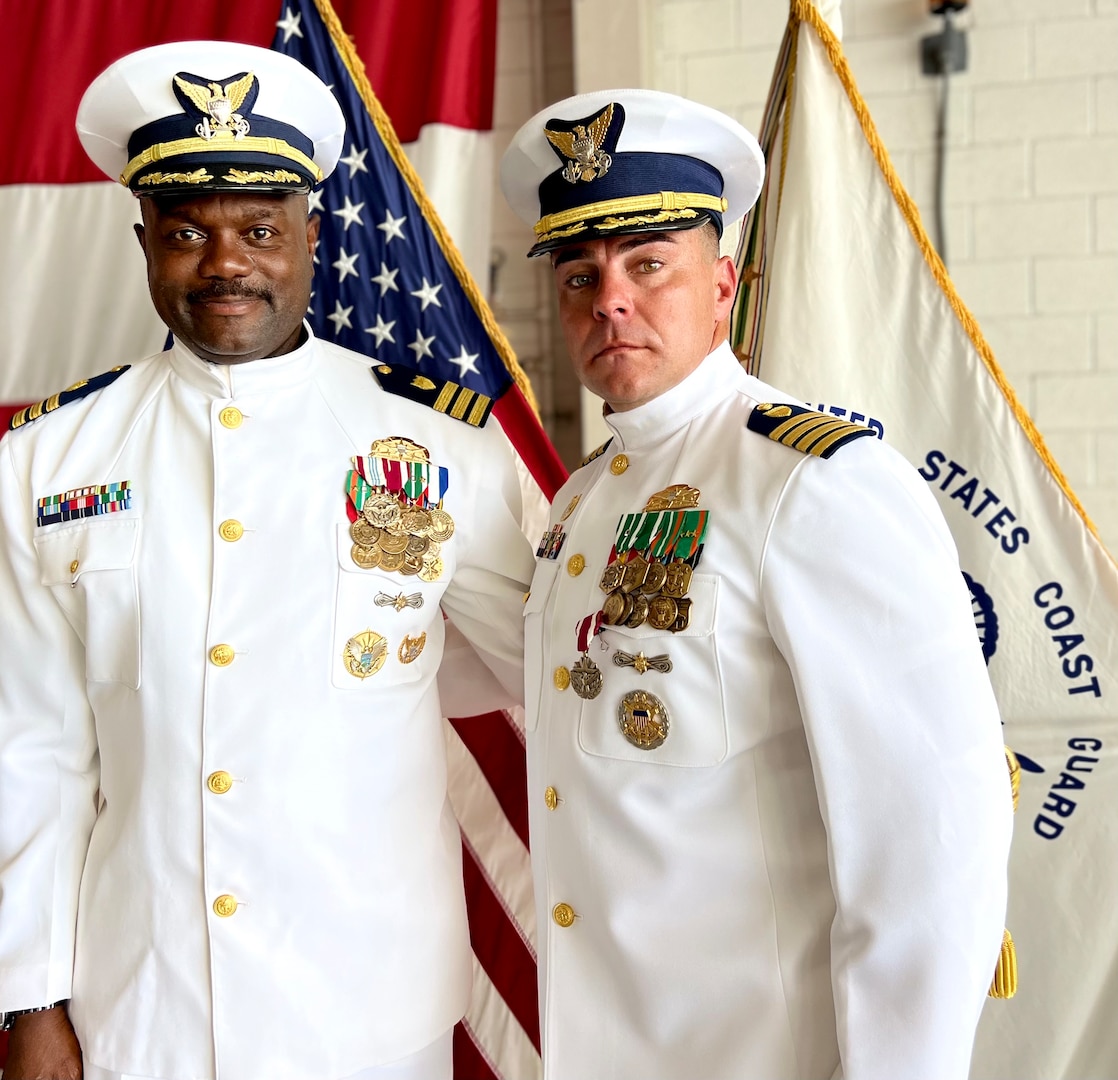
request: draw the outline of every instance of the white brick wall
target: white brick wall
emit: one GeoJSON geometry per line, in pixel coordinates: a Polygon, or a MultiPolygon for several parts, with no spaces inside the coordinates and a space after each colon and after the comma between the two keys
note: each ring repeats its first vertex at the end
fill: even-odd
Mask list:
{"type": "MultiPolygon", "coordinates": [[[[969,71],[952,78],[946,189],[948,252],[952,277],[1111,551],[1118,553],[1118,0],[977,0],[956,24],[968,32],[969,71]]],[[[756,129],[787,8],[786,0],[643,0],[649,29],[643,58],[646,85],[685,94],[729,112],[756,129]]],[[[929,223],[933,220],[937,83],[920,72],[919,38],[941,27],[919,0],[843,0],[842,9],[846,55],[899,174],[929,223]]],[[[609,85],[608,70],[597,85],[609,85]]]]}

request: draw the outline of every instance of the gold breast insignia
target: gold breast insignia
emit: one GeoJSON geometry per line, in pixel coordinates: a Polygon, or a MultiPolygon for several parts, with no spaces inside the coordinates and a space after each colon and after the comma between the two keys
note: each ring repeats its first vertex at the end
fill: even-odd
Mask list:
{"type": "Polygon", "coordinates": [[[382,669],[387,658],[387,642],[383,636],[368,629],[350,638],[347,642],[343,654],[343,661],[348,672],[357,678],[364,679],[374,675],[382,669]]]}
{"type": "Polygon", "coordinates": [[[663,744],[669,734],[670,722],[666,707],[659,698],[640,689],[626,694],[618,706],[618,721],[622,734],[634,746],[643,750],[652,750],[663,744]]]}

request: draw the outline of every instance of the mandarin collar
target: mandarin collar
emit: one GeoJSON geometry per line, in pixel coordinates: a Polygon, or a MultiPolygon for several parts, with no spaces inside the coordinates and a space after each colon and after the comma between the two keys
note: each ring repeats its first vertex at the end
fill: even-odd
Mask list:
{"type": "Polygon", "coordinates": [[[713,351],[681,382],[652,400],[632,410],[610,413],[604,416],[605,423],[612,431],[620,449],[636,449],[655,442],[675,432],[744,385],[747,376],[728,343],[723,343],[713,351]]]}
{"type": "Polygon", "coordinates": [[[234,364],[211,363],[200,358],[176,337],[168,354],[170,366],[175,373],[204,393],[223,398],[235,398],[240,395],[285,389],[309,381],[319,357],[319,343],[304,321],[305,340],[294,351],[277,356],[234,364]]]}

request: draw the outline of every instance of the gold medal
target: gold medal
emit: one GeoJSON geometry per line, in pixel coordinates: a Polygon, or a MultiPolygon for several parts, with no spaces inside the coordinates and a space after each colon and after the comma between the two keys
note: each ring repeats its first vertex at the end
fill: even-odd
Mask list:
{"type": "Polygon", "coordinates": [[[426,633],[422,632],[417,637],[405,636],[398,649],[398,658],[401,664],[409,664],[415,661],[423,651],[426,641],[426,633]]]}
{"type": "Polygon", "coordinates": [[[380,548],[376,546],[366,547],[356,544],[351,547],[351,557],[355,564],[363,569],[375,569],[380,565],[382,556],[380,548]]]}
{"type": "Polygon", "coordinates": [[[406,553],[410,555],[422,556],[428,549],[431,542],[426,536],[413,534],[409,538],[406,545],[406,553]]]}
{"type": "Polygon", "coordinates": [[[441,557],[436,556],[433,558],[425,558],[419,574],[420,579],[428,583],[436,581],[441,577],[444,567],[441,557]]]}
{"type": "Polygon", "coordinates": [[[402,566],[399,571],[403,576],[413,576],[419,574],[424,564],[421,556],[413,554],[409,552],[405,552],[403,557],[404,561],[402,566]]]}
{"type": "Polygon", "coordinates": [[[405,533],[398,534],[386,530],[380,539],[379,544],[382,551],[386,554],[402,554],[408,548],[409,536],[405,533]]]}
{"type": "Polygon", "coordinates": [[[626,604],[631,611],[631,600],[619,591],[614,591],[605,599],[603,606],[603,621],[610,625],[619,625],[626,616],[626,604]]]}
{"type": "Polygon", "coordinates": [[[688,628],[690,621],[690,616],[692,604],[691,599],[683,598],[676,602],[677,606],[677,616],[669,628],[672,633],[678,633],[688,628]]]}
{"type": "Polygon", "coordinates": [[[652,561],[649,565],[641,591],[644,595],[650,597],[660,592],[665,582],[667,575],[666,565],[658,561],[652,561]]]}
{"type": "Polygon", "coordinates": [[[622,734],[633,745],[642,750],[652,750],[663,744],[669,732],[670,724],[666,707],[657,697],[642,690],[625,694],[618,708],[618,721],[622,734]]]}
{"type": "Polygon", "coordinates": [[[381,569],[390,572],[396,572],[402,569],[405,559],[405,555],[403,551],[395,552],[382,551],[380,562],[381,569]]]}
{"type": "Polygon", "coordinates": [[[355,543],[363,547],[371,547],[377,544],[382,533],[380,528],[371,524],[365,517],[359,517],[350,526],[350,534],[355,543]]]}
{"type": "Polygon", "coordinates": [[[586,700],[591,700],[597,697],[601,691],[603,683],[602,671],[598,667],[585,652],[570,670],[570,684],[579,698],[586,700]]]}
{"type": "Polygon", "coordinates": [[[692,575],[692,567],[684,561],[677,559],[667,565],[665,582],[662,588],[662,595],[676,599],[683,598],[688,593],[692,575]]]}
{"type": "Polygon", "coordinates": [[[429,535],[431,539],[441,543],[449,540],[456,529],[451,515],[445,511],[436,508],[428,511],[430,518],[430,528],[429,535]]]}
{"type": "Polygon", "coordinates": [[[561,516],[560,520],[563,521],[567,520],[577,505],[582,495],[576,494],[572,499],[561,516]]]}
{"type": "Polygon", "coordinates": [[[625,565],[621,586],[622,592],[631,593],[640,588],[644,581],[649,568],[649,562],[638,553],[633,555],[625,565]]]}
{"type": "Polygon", "coordinates": [[[650,626],[657,630],[663,631],[671,628],[677,617],[677,605],[674,599],[664,594],[651,599],[648,606],[647,621],[650,626]]]}
{"type": "Polygon", "coordinates": [[[638,595],[629,597],[632,602],[632,610],[624,622],[627,627],[635,629],[642,625],[645,621],[649,612],[649,600],[643,596],[638,595]]]}
{"type": "Polygon", "coordinates": [[[600,582],[600,588],[605,592],[609,593],[619,588],[623,579],[625,567],[619,560],[615,560],[606,566],[600,582]]]}
{"type": "Polygon", "coordinates": [[[383,528],[393,525],[397,522],[400,516],[400,506],[395,496],[385,493],[379,493],[366,500],[361,511],[365,518],[371,524],[383,528]]]}
{"type": "Polygon", "coordinates": [[[406,532],[415,536],[426,536],[431,527],[431,517],[429,512],[419,507],[406,507],[401,512],[400,523],[406,532]]]}
{"type": "Polygon", "coordinates": [[[387,657],[387,643],[384,637],[370,630],[366,630],[348,640],[343,653],[343,661],[348,672],[357,678],[364,679],[376,674],[383,667],[387,657]]]}

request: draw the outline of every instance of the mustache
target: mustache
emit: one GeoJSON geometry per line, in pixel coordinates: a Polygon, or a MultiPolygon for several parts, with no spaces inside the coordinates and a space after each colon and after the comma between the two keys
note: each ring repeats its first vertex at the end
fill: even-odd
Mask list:
{"type": "Polygon", "coordinates": [[[223,282],[219,281],[211,284],[205,288],[188,293],[186,298],[189,303],[202,303],[213,300],[233,298],[260,299],[271,305],[274,299],[274,294],[266,288],[255,288],[236,281],[223,282]]]}

